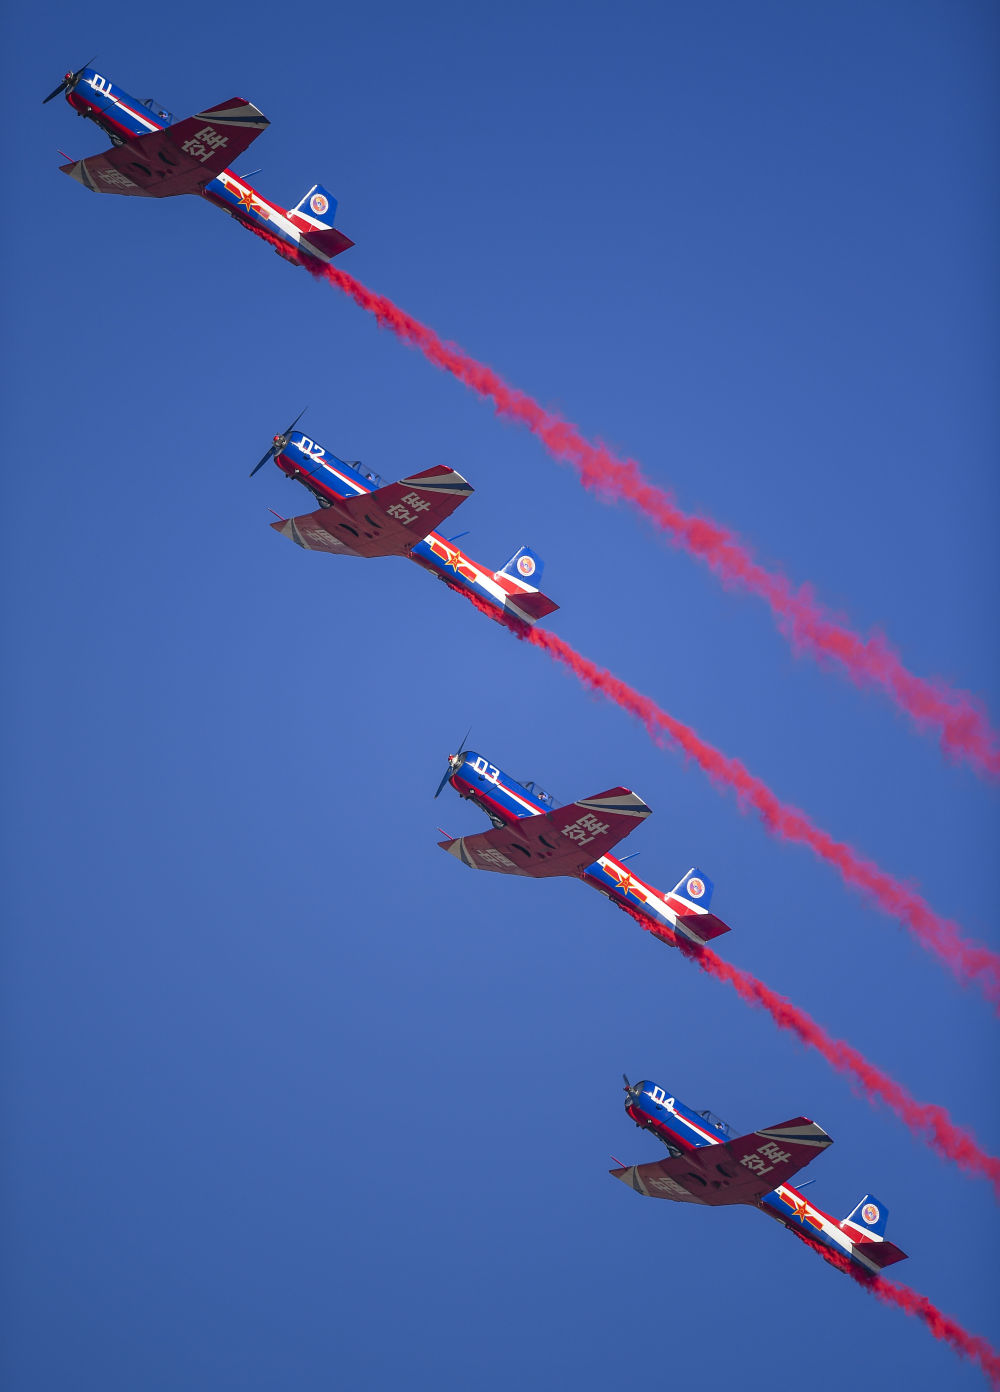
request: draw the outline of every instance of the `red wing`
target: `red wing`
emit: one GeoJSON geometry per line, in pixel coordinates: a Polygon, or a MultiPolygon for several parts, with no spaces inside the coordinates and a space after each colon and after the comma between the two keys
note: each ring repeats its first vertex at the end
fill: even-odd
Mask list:
{"type": "Polygon", "coordinates": [[[202,192],[206,184],[235,161],[270,122],[258,109],[241,98],[233,98],[167,128],[130,139],[120,146],[60,168],[92,191],[133,196],[160,197],[202,192]]]}
{"type": "Polygon", "coordinates": [[[437,843],[470,867],[537,878],[577,875],[621,841],[651,810],[639,797],[626,788],[618,787],[548,813],[524,818],[511,825],[475,835],[437,843]]]}
{"type": "Polygon", "coordinates": [[[644,1195],[711,1206],[751,1203],[789,1180],[832,1141],[824,1130],[808,1119],[800,1117],[719,1145],[708,1145],[690,1153],[662,1161],[611,1170],[612,1174],[644,1195]]]}
{"type": "Polygon", "coordinates": [[[444,466],[436,466],[414,476],[365,494],[334,502],[316,512],[270,525],[305,549],[323,550],[369,557],[406,554],[450,515],[474,489],[462,476],[444,466]]]}

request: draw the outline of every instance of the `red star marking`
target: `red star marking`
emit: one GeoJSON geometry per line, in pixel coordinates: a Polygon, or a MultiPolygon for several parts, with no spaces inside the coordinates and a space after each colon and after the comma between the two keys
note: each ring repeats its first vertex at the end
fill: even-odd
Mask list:
{"type": "Polygon", "coordinates": [[[236,195],[237,201],[246,209],[250,212],[258,215],[267,220],[269,216],[266,210],[255,202],[252,194],[249,190],[241,189],[236,189],[236,195]]]}
{"type": "Polygon", "coordinates": [[[625,895],[633,894],[636,898],[642,902],[646,902],[646,897],[644,893],[636,887],[636,883],[632,879],[627,871],[621,871],[612,868],[618,882],[617,887],[620,888],[625,895]]]}
{"type": "Polygon", "coordinates": [[[800,1198],[790,1197],[782,1193],[781,1197],[783,1202],[793,1210],[794,1214],[800,1221],[809,1223],[818,1229],[822,1230],[822,1222],[812,1214],[806,1201],[800,1198]]]}
{"type": "Polygon", "coordinates": [[[435,539],[430,541],[432,551],[444,560],[447,568],[451,569],[456,573],[471,581],[476,581],[478,577],[476,571],[466,563],[462,553],[457,550],[453,551],[435,539]]]}

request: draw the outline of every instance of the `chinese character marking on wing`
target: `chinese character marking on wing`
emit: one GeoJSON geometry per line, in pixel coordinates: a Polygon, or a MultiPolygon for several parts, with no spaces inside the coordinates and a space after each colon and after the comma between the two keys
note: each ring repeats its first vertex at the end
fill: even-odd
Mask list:
{"type": "Polygon", "coordinates": [[[99,176],[105,183],[118,188],[125,188],[129,189],[136,188],[136,184],[119,170],[112,168],[98,171],[99,176]]]}
{"type": "Polygon", "coordinates": [[[430,507],[430,501],[424,498],[420,495],[412,491],[402,496],[402,501],[418,513],[427,511],[430,507]]]}
{"type": "Polygon", "coordinates": [[[476,851],[478,859],[485,864],[515,869],[514,863],[500,851],[494,848],[487,848],[476,851]]]}
{"type": "Polygon", "coordinates": [[[204,163],[217,149],[224,148],[228,143],[228,136],[222,135],[210,126],[206,126],[182,143],[181,148],[188,154],[204,163]]]}
{"type": "Polygon", "coordinates": [[[582,846],[588,845],[596,836],[605,834],[609,829],[609,825],[601,822],[591,813],[586,813],[575,822],[562,828],[562,834],[575,841],[582,846]]]}

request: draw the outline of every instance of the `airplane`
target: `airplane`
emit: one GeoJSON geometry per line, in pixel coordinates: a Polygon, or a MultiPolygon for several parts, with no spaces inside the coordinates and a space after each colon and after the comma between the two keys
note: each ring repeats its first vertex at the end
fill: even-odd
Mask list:
{"type": "Polygon", "coordinates": [[[552,797],[532,781],[520,784],[473,750],[464,750],[464,742],[457,754],[450,756],[435,798],[449,782],[462,798],[474,801],[493,821],[492,831],[442,841],[437,844],[471,868],[538,878],[566,875],[577,878],[596,888],[665,943],[677,947],[679,940],[700,946],[731,929],[709,910],[714,884],[702,871],[692,867],[669,893],[664,893],[637,877],[609,852],[652,811],[631,789],[617,787],[557,809],[552,797]]]}
{"type": "Polygon", "coordinates": [[[391,484],[359,464],[343,461],[295,428],[299,416],[286,431],[273,437],[273,444],[251,472],[251,478],[271,457],[286,476],[304,485],[320,503],[318,511],[271,523],[274,530],[308,550],[348,556],[406,556],[453,588],[499,612],[499,617],[531,625],[560,607],[536,587],[545,566],[539,555],[524,545],[495,573],[480,565],[435,530],[474,490],[464,477],[446,466],[435,466],[391,484]]]}
{"type": "Polygon", "coordinates": [[[656,1136],[670,1150],[670,1159],[611,1169],[611,1174],[644,1196],[711,1206],[748,1204],[771,1216],[797,1235],[848,1258],[867,1279],[876,1276],[883,1268],[906,1258],[906,1254],[884,1237],[889,1212],[879,1199],[867,1193],[842,1221],[813,1205],[787,1182],[833,1141],[823,1129],[803,1116],[733,1139],[728,1125],[708,1111],[696,1112],[647,1079],[631,1085],[625,1075],[626,1112],[638,1127],[656,1136]]]}
{"type": "Polygon", "coordinates": [[[63,93],[76,114],[94,121],[112,140],[111,150],[60,166],[61,170],[91,191],[129,196],[161,197],[198,193],[251,229],[279,242],[293,253],[304,252],[316,262],[325,264],[354,244],[332,225],[338,203],[323,186],[315,184],[292,210],[268,200],[229,167],[270,123],[254,105],[237,96],[176,123],[172,114],[152,98],[140,102],[88,65],[67,75],[42,104],[63,93]]]}

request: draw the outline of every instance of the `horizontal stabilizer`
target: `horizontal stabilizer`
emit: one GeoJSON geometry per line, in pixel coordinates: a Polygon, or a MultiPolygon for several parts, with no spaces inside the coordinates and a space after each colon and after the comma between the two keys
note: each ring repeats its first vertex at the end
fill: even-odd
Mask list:
{"type": "Polygon", "coordinates": [[[508,595],[505,602],[505,608],[518,617],[529,623],[535,622],[558,610],[559,605],[538,590],[508,595]]]}
{"type": "Polygon", "coordinates": [[[335,228],[311,230],[302,234],[301,240],[307,249],[314,251],[320,259],[327,261],[331,260],[341,253],[354,245],[353,241],[335,228]]]}
{"type": "Polygon", "coordinates": [[[723,934],[731,931],[731,927],[712,913],[696,914],[677,912],[678,923],[688,934],[693,934],[704,943],[709,942],[723,934]]]}
{"type": "Polygon", "coordinates": [[[295,207],[289,210],[289,216],[294,220],[300,220],[306,226],[316,229],[332,229],[337,209],[337,201],[329,191],[320,184],[314,184],[295,207]]]}
{"type": "Polygon", "coordinates": [[[890,1242],[868,1239],[854,1242],[854,1246],[857,1253],[877,1266],[881,1269],[902,1260],[907,1259],[907,1254],[890,1242]]]}

